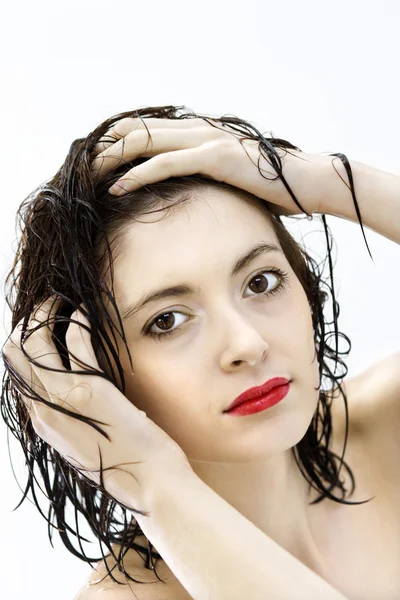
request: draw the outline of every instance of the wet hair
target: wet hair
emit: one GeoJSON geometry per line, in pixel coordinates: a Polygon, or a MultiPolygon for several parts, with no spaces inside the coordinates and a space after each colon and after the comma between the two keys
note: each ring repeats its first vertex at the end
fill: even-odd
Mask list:
{"type": "MultiPolygon", "coordinates": [[[[35,189],[20,205],[16,217],[21,232],[13,265],[6,279],[6,301],[12,313],[11,334],[22,318],[21,349],[28,331],[27,326],[33,308],[54,293],[62,298],[55,322],[53,340],[66,370],[75,373],[102,376],[125,394],[125,379],[119,356],[108,334],[105,323],[123,339],[133,369],[132,361],[113,291],[112,265],[117,253],[123,250],[123,236],[130,224],[142,215],[160,211],[164,214],[192,200],[196,192],[209,188],[239,193],[248,200],[257,198],[247,192],[200,174],[172,178],[148,185],[120,197],[108,194],[108,188],[129,169],[151,159],[142,157],[125,162],[95,182],[89,167],[96,156],[95,146],[102,140],[117,141],[106,132],[118,121],[126,117],[178,119],[202,118],[215,127],[222,127],[240,140],[257,140],[260,153],[271,163],[296,205],[311,219],[298,202],[283,174],[282,158],[292,150],[301,151],[298,147],[283,139],[265,136],[252,124],[235,116],[212,117],[196,113],[184,106],[169,105],[126,111],[107,119],[86,137],[73,141],[63,164],[51,180],[35,189]],[[85,365],[84,371],[72,371],[66,348],[65,335],[72,314],[83,302],[85,306],[93,348],[102,373],[85,365]],[[120,331],[109,314],[105,297],[114,308],[120,325],[120,331]],[[111,290],[103,277],[109,268],[111,276],[111,290]],[[110,362],[107,348],[115,363],[119,378],[110,362]]],[[[134,541],[135,537],[144,535],[132,513],[149,514],[120,504],[104,489],[101,468],[99,486],[72,466],[36,433],[21,395],[41,402],[41,398],[16,371],[2,352],[5,369],[2,385],[1,414],[7,426],[22,446],[29,474],[23,496],[16,508],[20,506],[31,489],[37,509],[47,522],[50,544],[55,527],[68,551],[89,564],[103,560],[109,575],[116,581],[112,572],[116,567],[131,581],[135,581],[124,568],[123,557],[131,547],[146,555],[145,567],[154,570],[159,579],[153,560],[161,558],[148,539],[146,548],[134,541]],[[101,557],[89,558],[83,548],[79,522],[83,518],[99,542],[101,557]],[[36,497],[35,484],[44,492],[50,505],[46,517],[36,497]],[[67,500],[73,505],[73,522],[68,523],[67,500]],[[116,562],[111,571],[105,560],[111,554],[116,562]],[[45,489],[45,493],[37,480],[35,468],[39,470],[45,489]],[[77,538],[80,551],[70,542],[69,533],[77,538]],[[117,556],[110,544],[117,544],[120,548],[117,556]],[[102,542],[110,551],[105,557],[102,542]]],[[[331,257],[332,237],[326,222],[325,215],[321,215],[327,246],[330,282],[323,280],[324,261],[317,263],[286,229],[280,215],[272,214],[267,202],[260,200],[260,208],[266,212],[285,255],[305,291],[312,315],[315,349],[319,367],[319,398],[316,411],[304,436],[291,450],[302,475],[320,495],[313,504],[328,498],[342,504],[363,504],[345,500],[347,490],[339,476],[343,465],[353,481],[349,497],[355,490],[354,475],[344,459],[348,433],[347,397],[341,383],[348,371],[343,358],[349,354],[351,347],[350,339],[338,330],[339,305],[335,298],[331,257]],[[346,426],[342,457],[328,450],[332,428],[331,417],[332,389],[336,383],[345,404],[346,426]],[[327,322],[324,308],[331,295],[333,320],[327,322]],[[339,352],[339,337],[348,342],[348,350],[339,352]],[[330,346],[332,324],[336,347],[330,346]],[[327,391],[321,388],[326,382],[330,384],[327,391]],[[341,497],[334,496],[335,489],[341,497]]],[[[351,168],[345,154],[331,154],[341,160],[346,170],[352,197],[365,241],[363,226],[355,195],[351,168]]],[[[79,415],[90,426],[94,427],[109,439],[107,433],[96,423],[79,415]]],[[[32,358],[24,351],[29,361],[45,369],[52,370],[32,358]]],[[[64,412],[74,418],[79,416],[64,408],[64,412]]],[[[59,406],[50,404],[57,411],[59,406]]]]}

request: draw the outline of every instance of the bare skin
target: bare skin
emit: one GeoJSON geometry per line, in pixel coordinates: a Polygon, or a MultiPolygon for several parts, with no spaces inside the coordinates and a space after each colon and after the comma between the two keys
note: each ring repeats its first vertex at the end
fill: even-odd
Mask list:
{"type": "Polygon", "coordinates": [[[304,435],[316,409],[318,400],[318,365],[315,355],[310,307],[305,292],[283,253],[273,252],[259,256],[231,280],[230,267],[239,257],[260,242],[279,244],[266,214],[236,193],[206,190],[191,204],[162,220],[159,213],[146,218],[147,223],[134,223],[115,262],[114,285],[117,304],[122,308],[151,290],[186,282],[200,287],[199,293],[189,296],[163,298],[146,306],[143,311],[124,323],[135,372],[132,377],[128,359],[121,344],[121,363],[127,375],[126,396],[173,438],[183,450],[196,474],[265,533],[294,554],[308,554],[310,563],[318,559],[319,553],[309,521],[308,500],[308,484],[298,471],[290,450],[304,435]],[[239,394],[277,375],[291,380],[291,389],[285,400],[267,411],[244,419],[222,413],[239,394]],[[150,327],[153,332],[175,329],[174,335],[156,340],[140,333],[160,314],[165,316],[150,327]],[[281,279],[272,271],[276,267],[288,274],[287,287],[274,295],[267,296],[261,292],[277,288],[281,279]]]}
{"type": "MultiPolygon", "coordinates": [[[[389,560],[381,572],[386,579],[378,582],[377,569],[370,564],[369,539],[373,537],[378,554],[385,547],[396,544],[396,533],[376,529],[389,516],[394,523],[394,505],[389,505],[377,469],[371,471],[370,448],[353,410],[358,404],[360,376],[345,382],[349,397],[351,426],[345,458],[354,470],[357,486],[352,501],[365,500],[376,494],[378,500],[362,506],[344,506],[328,500],[310,507],[309,503],[318,495],[313,491],[308,495],[308,485],[293,463],[289,449],[302,438],[317,406],[318,366],[313,360],[312,324],[309,307],[303,290],[285,257],[274,253],[258,257],[233,280],[229,280],[229,267],[238,256],[257,241],[277,242],[267,217],[235,194],[202,193],[200,201],[158,223],[154,223],[154,215],[144,224],[134,224],[115,267],[115,292],[120,308],[152,289],[183,282],[198,284],[202,290],[198,295],[158,300],[125,325],[136,375],[130,376],[128,359],[122,358],[124,370],[128,374],[127,397],[165,430],[184,450],[194,471],[210,486],[269,536],[352,599],[378,599],[377,591],[394,580],[389,560]],[[291,391],[284,402],[249,419],[227,417],[222,412],[240,392],[277,375],[292,379],[291,391]],[[249,283],[260,270],[278,266],[289,274],[289,288],[274,296],[258,298],[249,283]],[[144,326],[168,311],[179,311],[168,315],[167,326],[160,320],[150,328],[154,331],[182,327],[174,336],[158,341],[139,335],[144,326]],[[231,233],[240,230],[240,237],[231,233]]],[[[135,593],[144,599],[160,589],[164,597],[188,599],[188,594],[165,563],[159,560],[157,570],[169,585],[135,586],[135,593]]],[[[331,447],[340,456],[343,448],[344,420],[343,400],[337,396],[333,406],[334,433],[331,447]]],[[[143,560],[132,550],[124,561],[132,576],[143,581],[158,581],[154,575],[143,567],[143,560]]],[[[99,580],[107,573],[102,566],[90,576],[88,584],[99,580]]],[[[277,285],[276,277],[264,273],[269,286],[277,285]]],[[[100,586],[116,586],[107,578],[100,586]]],[[[131,590],[126,586],[126,598],[131,597],[131,590]]]]}
{"type": "MultiPolygon", "coordinates": [[[[356,491],[350,500],[360,501],[376,495],[375,500],[363,505],[351,507],[334,503],[328,499],[312,508],[312,521],[325,553],[325,564],[315,571],[351,600],[375,600],[379,598],[391,600],[398,598],[400,587],[400,578],[398,572],[398,557],[400,553],[400,521],[398,517],[398,506],[389,490],[388,483],[393,465],[393,455],[381,456],[377,459],[377,450],[381,445],[377,439],[372,443],[366,436],[366,430],[361,419],[360,396],[366,377],[364,372],[357,376],[344,380],[350,411],[350,430],[345,458],[352,470],[356,480],[356,491]]],[[[132,549],[126,556],[125,567],[132,577],[144,582],[152,582],[152,585],[130,584],[139,600],[153,600],[159,593],[161,598],[179,600],[191,600],[188,594],[164,561],[157,561],[157,573],[167,584],[160,583],[152,572],[143,567],[144,560],[132,549]]],[[[134,597],[128,585],[124,590],[110,579],[102,562],[99,562],[75,600],[88,600],[97,596],[99,589],[119,591],[121,600],[128,600],[134,597]]],[[[343,445],[345,419],[344,410],[341,403],[335,405],[332,415],[333,427],[332,450],[341,455],[343,445]]],[[[125,576],[114,569],[114,576],[121,582],[126,582],[125,576]]],[[[136,538],[137,543],[146,546],[146,538],[136,538]]],[[[108,563],[111,569],[114,561],[109,556],[108,563]]],[[[113,545],[114,552],[118,552],[118,545],[113,545]]]]}

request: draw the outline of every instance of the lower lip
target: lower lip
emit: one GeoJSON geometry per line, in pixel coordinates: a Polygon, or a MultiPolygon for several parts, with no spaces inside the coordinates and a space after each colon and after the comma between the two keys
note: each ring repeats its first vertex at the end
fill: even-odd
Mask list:
{"type": "Polygon", "coordinates": [[[233,415],[243,416],[257,413],[273,406],[281,401],[287,394],[289,392],[290,384],[278,386],[265,395],[259,398],[245,402],[234,408],[226,412],[226,414],[233,415]]]}

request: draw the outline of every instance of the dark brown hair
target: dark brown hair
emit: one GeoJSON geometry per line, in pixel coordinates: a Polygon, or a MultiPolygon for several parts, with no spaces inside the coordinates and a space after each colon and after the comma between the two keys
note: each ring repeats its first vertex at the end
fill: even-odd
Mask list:
{"type": "MultiPolygon", "coordinates": [[[[143,187],[122,197],[111,196],[106,190],[129,169],[149,159],[144,157],[123,164],[94,184],[89,165],[95,157],[94,148],[111,126],[124,117],[183,119],[188,118],[203,118],[215,126],[222,124],[240,139],[258,140],[261,154],[270,161],[294,201],[299,205],[283,175],[282,154],[299,148],[282,139],[264,136],[250,123],[236,117],[211,117],[195,113],[182,105],[143,108],[118,114],[103,122],[85,138],[75,140],[59,170],[49,182],[38,187],[21,204],[17,213],[21,233],[13,266],[6,279],[6,301],[12,313],[11,334],[20,320],[24,318],[24,330],[21,334],[21,346],[33,307],[54,293],[61,296],[62,303],[58,311],[53,338],[66,370],[72,370],[65,346],[65,335],[72,313],[83,302],[87,310],[93,348],[102,372],[84,371],[88,375],[96,374],[112,382],[125,394],[125,378],[118,354],[105,326],[105,322],[124,342],[133,369],[131,357],[113,291],[105,282],[104,273],[109,269],[112,276],[113,254],[123,250],[121,234],[137,216],[152,212],[164,212],[191,200],[194,192],[209,187],[228,190],[238,189],[199,174],[173,178],[143,187]],[[120,331],[109,314],[104,297],[110,302],[118,316],[120,331]],[[109,353],[115,362],[118,378],[109,359],[109,353]]],[[[80,559],[90,563],[103,559],[109,574],[116,581],[105,560],[102,541],[113,556],[117,566],[131,581],[135,581],[125,570],[121,561],[130,547],[146,553],[146,567],[153,568],[152,558],[160,558],[149,543],[145,549],[134,541],[142,532],[137,522],[128,516],[132,510],[116,502],[101,485],[97,486],[65,461],[61,455],[38,436],[31,422],[21,395],[40,401],[40,397],[15,371],[3,351],[5,370],[2,387],[1,406],[3,420],[23,448],[29,473],[25,491],[19,507],[30,490],[39,511],[48,522],[50,543],[55,526],[66,548],[80,559]],[[86,521],[99,542],[102,557],[90,558],[84,552],[82,540],[89,541],[79,533],[78,515],[86,521]],[[36,478],[35,467],[40,471],[49,504],[48,517],[41,511],[35,491],[36,478]],[[75,523],[68,523],[66,508],[68,499],[74,507],[75,523]],[[77,537],[80,551],[72,545],[68,533],[77,537]],[[117,557],[110,544],[119,544],[120,551],[117,557]]],[[[338,330],[339,305],[335,298],[330,250],[331,237],[324,215],[321,216],[326,236],[331,285],[322,279],[323,263],[319,264],[300,246],[285,227],[280,216],[272,214],[265,201],[259,203],[267,213],[285,255],[306,293],[312,314],[315,348],[319,366],[320,390],[317,409],[304,436],[292,450],[299,469],[310,485],[321,493],[315,503],[327,498],[344,504],[363,504],[345,500],[346,490],[339,476],[342,465],[348,470],[352,483],[351,496],[355,489],[354,476],[344,460],[348,431],[347,397],[340,384],[347,373],[345,362],[339,355],[347,356],[352,348],[349,338],[338,330]],[[331,432],[331,396],[321,387],[328,380],[328,392],[337,384],[345,404],[346,422],[345,441],[341,458],[328,449],[331,432]],[[325,321],[324,308],[330,294],[332,298],[333,321],[325,321]],[[348,342],[348,351],[338,352],[339,336],[348,342]],[[332,323],[335,337],[335,349],[330,344],[332,323]],[[336,488],[342,498],[333,495],[336,488]]],[[[343,154],[334,154],[342,160],[348,175],[351,192],[361,227],[362,223],[355,197],[350,165],[343,154]]],[[[98,425],[87,419],[86,423],[108,436],[98,425]]],[[[250,199],[255,196],[242,192],[250,199]]],[[[63,409],[74,418],[78,416],[63,409]]]]}

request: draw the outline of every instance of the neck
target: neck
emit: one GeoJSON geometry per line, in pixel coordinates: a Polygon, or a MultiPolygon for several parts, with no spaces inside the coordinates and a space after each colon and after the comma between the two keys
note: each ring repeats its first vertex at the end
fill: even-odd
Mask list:
{"type": "Polygon", "coordinates": [[[320,510],[319,505],[308,506],[310,502],[318,496],[300,472],[296,464],[291,449],[271,458],[241,463],[220,463],[190,460],[192,469],[205,483],[255,525],[259,529],[312,569],[317,569],[321,563],[321,552],[312,523],[312,513],[314,508],[320,510]]]}

